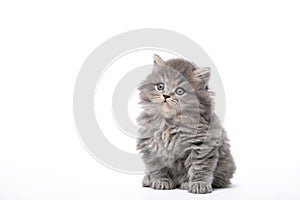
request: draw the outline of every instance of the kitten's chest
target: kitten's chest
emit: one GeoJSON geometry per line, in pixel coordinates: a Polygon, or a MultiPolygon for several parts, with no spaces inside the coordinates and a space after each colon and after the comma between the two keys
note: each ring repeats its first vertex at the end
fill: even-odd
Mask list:
{"type": "Polygon", "coordinates": [[[176,127],[174,126],[168,126],[161,130],[155,131],[151,139],[150,152],[155,153],[158,157],[162,157],[166,159],[174,159],[174,158],[179,156],[182,152],[183,147],[181,141],[179,133],[176,127]]]}

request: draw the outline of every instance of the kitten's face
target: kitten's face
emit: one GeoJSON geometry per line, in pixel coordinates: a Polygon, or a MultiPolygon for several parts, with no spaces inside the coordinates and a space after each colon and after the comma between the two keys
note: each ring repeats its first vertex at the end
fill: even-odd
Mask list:
{"type": "Polygon", "coordinates": [[[198,107],[198,102],[193,89],[190,84],[188,80],[179,72],[167,66],[155,66],[152,73],[148,76],[146,81],[141,88],[141,96],[142,100],[144,100],[143,104],[147,104],[153,109],[167,118],[172,118],[181,113],[183,108],[194,106],[198,107]]]}
{"type": "Polygon", "coordinates": [[[174,119],[175,123],[179,122],[183,125],[182,128],[188,124],[188,127],[195,126],[196,129],[201,116],[207,120],[210,118],[211,110],[211,99],[207,86],[210,75],[210,69],[205,67],[201,68],[196,67],[194,64],[182,59],[171,59],[165,62],[157,55],[154,55],[154,65],[152,73],[142,82],[139,88],[140,92],[141,103],[143,106],[145,112],[138,120],[142,123],[143,120],[147,119],[145,123],[149,123],[149,117],[152,122],[161,120],[160,116],[169,119],[174,119]]]}

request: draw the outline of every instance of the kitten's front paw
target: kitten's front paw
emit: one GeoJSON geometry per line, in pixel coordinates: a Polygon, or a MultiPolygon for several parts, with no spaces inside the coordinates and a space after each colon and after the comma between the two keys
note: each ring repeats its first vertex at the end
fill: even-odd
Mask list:
{"type": "Polygon", "coordinates": [[[196,181],[198,182],[191,182],[189,183],[189,187],[188,191],[192,193],[199,194],[203,194],[210,193],[212,192],[212,188],[211,184],[210,184],[206,182],[196,181]]]}
{"type": "Polygon", "coordinates": [[[167,190],[172,189],[174,188],[174,184],[172,180],[171,179],[167,179],[165,178],[163,179],[157,179],[153,181],[151,187],[152,189],[163,190],[167,190]]]}

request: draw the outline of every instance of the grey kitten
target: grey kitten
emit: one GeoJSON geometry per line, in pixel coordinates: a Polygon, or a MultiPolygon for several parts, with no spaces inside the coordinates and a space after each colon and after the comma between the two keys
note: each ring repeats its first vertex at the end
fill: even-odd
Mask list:
{"type": "Polygon", "coordinates": [[[192,193],[211,193],[213,187],[218,188],[227,187],[236,169],[232,155],[231,155],[229,142],[226,133],[214,111],[214,103],[211,92],[208,88],[208,83],[210,75],[210,68],[198,68],[194,64],[182,59],[172,59],[165,62],[158,55],[154,55],[154,65],[152,73],[142,82],[139,88],[140,92],[141,103],[143,110],[137,120],[140,127],[139,132],[139,137],[137,141],[137,148],[141,154],[146,167],[146,174],[142,182],[144,187],[150,187],[154,189],[169,189],[178,188],[186,190],[192,193]]]}

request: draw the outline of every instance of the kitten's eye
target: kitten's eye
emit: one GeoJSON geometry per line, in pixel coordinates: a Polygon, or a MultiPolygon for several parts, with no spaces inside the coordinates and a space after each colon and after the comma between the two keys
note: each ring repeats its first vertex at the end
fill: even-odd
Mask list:
{"type": "Polygon", "coordinates": [[[184,89],[179,87],[179,88],[176,89],[175,92],[177,95],[182,95],[186,92],[185,91],[184,89]]]}
{"type": "Polygon", "coordinates": [[[163,90],[164,90],[164,84],[162,83],[158,83],[156,86],[157,90],[160,90],[158,91],[163,90]]]}

